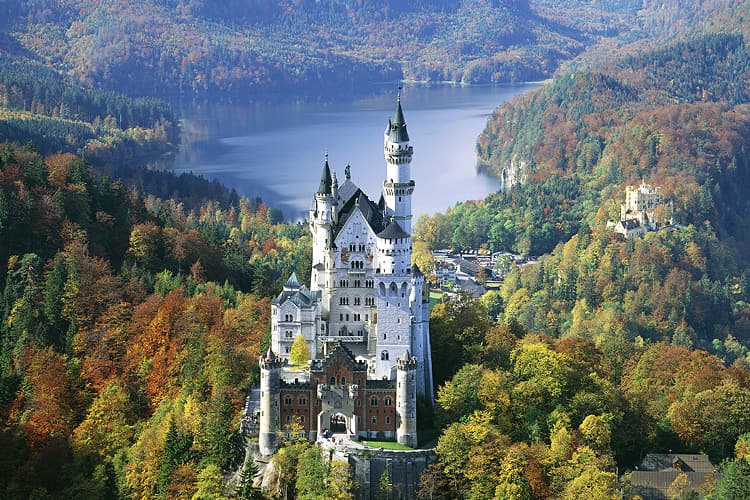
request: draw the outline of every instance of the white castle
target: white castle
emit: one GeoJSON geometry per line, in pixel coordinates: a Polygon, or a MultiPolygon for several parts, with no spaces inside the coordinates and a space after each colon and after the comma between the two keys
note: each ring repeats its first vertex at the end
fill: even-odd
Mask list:
{"type": "MultiPolygon", "coordinates": [[[[293,343],[299,334],[304,338],[315,360],[311,364],[309,385],[320,382],[326,386],[356,384],[355,393],[341,395],[345,400],[351,399],[351,411],[348,404],[328,410],[347,419],[350,432],[366,436],[375,428],[395,434],[403,418],[383,416],[377,424],[375,414],[366,416],[372,391],[387,391],[396,397],[396,406],[407,404],[412,414],[416,401],[398,401],[400,391],[395,390],[400,368],[409,367],[414,383],[411,399],[419,395],[432,403],[433,391],[429,327],[429,292],[422,273],[411,261],[412,249],[411,239],[412,221],[411,200],[415,187],[411,174],[412,147],[409,138],[399,96],[393,118],[388,123],[384,136],[386,171],[382,195],[376,204],[351,180],[350,167],[346,165],[344,182],[340,185],[329,165],[327,153],[318,188],[309,211],[309,226],[313,239],[311,285],[309,290],[292,274],[281,293],[272,303],[272,350],[261,359],[261,367],[275,368],[276,358],[282,363],[287,360],[293,343]],[[339,384],[339,379],[327,368],[322,368],[321,363],[332,358],[334,351],[343,351],[351,362],[346,370],[346,384],[339,384]],[[349,419],[360,422],[354,431],[349,419]],[[362,397],[366,406],[360,409],[362,397]],[[362,373],[353,380],[353,373],[362,373]]],[[[311,419],[318,420],[305,427],[313,435],[327,425],[323,409],[310,411],[311,419]]],[[[284,376],[262,368],[262,376],[284,376]]],[[[274,413],[273,418],[283,417],[284,411],[274,413]]],[[[272,391],[274,398],[284,390],[272,391]]],[[[270,423],[269,432],[278,427],[270,423]]],[[[313,395],[316,387],[308,387],[313,395]]]]}

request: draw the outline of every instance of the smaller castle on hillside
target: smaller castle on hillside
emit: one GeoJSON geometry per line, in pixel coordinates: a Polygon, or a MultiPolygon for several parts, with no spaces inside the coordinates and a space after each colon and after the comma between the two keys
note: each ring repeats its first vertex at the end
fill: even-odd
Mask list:
{"type": "Polygon", "coordinates": [[[660,228],[673,223],[673,201],[664,202],[660,187],[653,187],[642,182],[640,186],[627,186],[625,190],[625,202],[621,205],[619,222],[609,222],[608,226],[618,233],[623,235],[626,239],[645,236],[647,231],[656,231],[660,228]]]}

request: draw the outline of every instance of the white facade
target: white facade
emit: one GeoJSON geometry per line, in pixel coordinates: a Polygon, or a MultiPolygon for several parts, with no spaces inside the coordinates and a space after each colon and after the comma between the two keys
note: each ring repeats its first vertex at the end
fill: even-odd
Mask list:
{"type": "Polygon", "coordinates": [[[417,392],[432,401],[433,396],[429,328],[428,294],[422,274],[411,266],[411,232],[412,224],[411,201],[415,183],[411,178],[411,160],[413,155],[399,98],[394,116],[389,122],[384,135],[385,176],[381,200],[375,204],[352,182],[348,165],[345,170],[345,180],[340,186],[326,156],[318,189],[313,198],[309,214],[309,226],[313,240],[311,285],[308,291],[292,277],[272,305],[272,349],[283,358],[288,358],[288,350],[298,333],[304,335],[315,358],[325,356],[328,345],[340,341],[358,358],[368,362],[368,378],[397,380],[396,360],[412,353],[417,360],[415,373],[417,392]]]}

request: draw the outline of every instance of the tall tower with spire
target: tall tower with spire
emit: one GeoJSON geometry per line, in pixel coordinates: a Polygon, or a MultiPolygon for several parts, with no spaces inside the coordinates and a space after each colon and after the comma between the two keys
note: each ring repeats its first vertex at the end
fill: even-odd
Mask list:
{"type": "Polygon", "coordinates": [[[384,154],[386,162],[386,178],[383,183],[383,191],[386,208],[386,216],[391,217],[407,234],[411,234],[412,226],[411,197],[414,190],[415,184],[411,177],[411,162],[414,148],[409,144],[409,137],[401,105],[400,92],[397,98],[397,104],[393,119],[389,120],[388,125],[384,133],[384,154]]]}

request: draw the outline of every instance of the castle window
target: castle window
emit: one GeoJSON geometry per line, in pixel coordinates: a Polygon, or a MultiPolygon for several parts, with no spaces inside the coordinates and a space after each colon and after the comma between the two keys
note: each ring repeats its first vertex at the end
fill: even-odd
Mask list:
{"type": "Polygon", "coordinates": [[[288,415],[286,417],[286,422],[289,423],[291,422],[291,417],[292,416],[288,415]]]}
{"type": "Polygon", "coordinates": [[[288,354],[290,350],[289,346],[288,346],[286,347],[285,348],[285,353],[287,353],[288,354]]]}
{"type": "Polygon", "coordinates": [[[346,381],[345,377],[341,377],[340,380],[340,385],[346,385],[346,381]]]}
{"type": "Polygon", "coordinates": [[[361,301],[360,297],[354,297],[354,305],[360,305],[360,301],[361,301]]]}
{"type": "Polygon", "coordinates": [[[304,396],[300,396],[298,400],[298,404],[301,406],[303,406],[307,404],[307,401],[305,397],[304,396]]]}
{"type": "Polygon", "coordinates": [[[373,396],[370,401],[370,405],[373,406],[377,406],[378,404],[378,398],[374,396],[373,396]]]}
{"type": "Polygon", "coordinates": [[[349,321],[349,315],[348,313],[344,316],[346,317],[346,321],[349,321]]]}
{"type": "Polygon", "coordinates": [[[334,386],[335,384],[336,386],[336,379],[335,377],[331,377],[330,381],[330,385],[334,386]]]}
{"type": "Polygon", "coordinates": [[[392,401],[390,397],[386,397],[384,401],[384,406],[390,406],[392,405],[392,401]]]}
{"type": "Polygon", "coordinates": [[[344,317],[343,319],[343,313],[341,313],[340,316],[340,321],[343,321],[344,317]]]}
{"type": "Polygon", "coordinates": [[[377,424],[377,418],[376,416],[372,416],[371,421],[372,424],[377,424]]]}
{"type": "Polygon", "coordinates": [[[365,320],[366,322],[369,321],[369,314],[365,314],[365,320]]]}
{"type": "Polygon", "coordinates": [[[390,424],[391,423],[391,419],[390,416],[386,416],[385,418],[385,422],[386,424],[390,424]]]}
{"type": "Polygon", "coordinates": [[[305,421],[305,417],[304,415],[300,415],[299,417],[300,419],[300,423],[304,423],[305,421]]]}
{"type": "Polygon", "coordinates": [[[385,332],[383,335],[383,340],[387,340],[387,335],[385,332]]]}
{"type": "Polygon", "coordinates": [[[284,404],[288,406],[292,404],[292,400],[290,396],[285,396],[284,400],[284,404]]]}
{"type": "Polygon", "coordinates": [[[389,360],[389,355],[388,351],[382,351],[381,354],[381,360],[389,360]]]}

